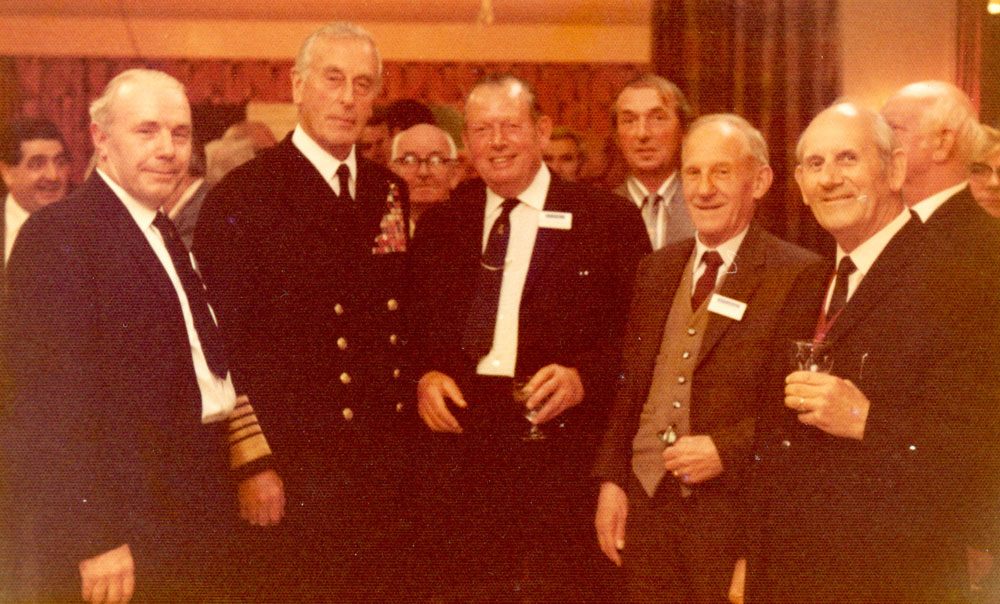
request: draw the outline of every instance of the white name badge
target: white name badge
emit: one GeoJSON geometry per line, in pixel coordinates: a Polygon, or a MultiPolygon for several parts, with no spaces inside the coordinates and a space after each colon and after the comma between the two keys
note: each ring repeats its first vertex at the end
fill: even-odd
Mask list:
{"type": "Polygon", "coordinates": [[[563,230],[570,230],[572,223],[572,213],[566,212],[546,211],[542,211],[539,216],[539,228],[549,228],[563,230]]]}
{"type": "Polygon", "coordinates": [[[741,321],[747,307],[746,303],[714,293],[711,298],[708,307],[708,311],[730,318],[737,321],[741,321]]]}

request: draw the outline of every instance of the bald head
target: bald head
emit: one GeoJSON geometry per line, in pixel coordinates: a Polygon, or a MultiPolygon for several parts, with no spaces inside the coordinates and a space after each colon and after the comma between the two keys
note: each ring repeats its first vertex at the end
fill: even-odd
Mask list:
{"type": "Polygon", "coordinates": [[[435,203],[449,199],[451,190],[457,185],[457,174],[456,163],[457,151],[454,141],[448,133],[437,127],[429,124],[419,124],[401,132],[393,139],[391,169],[406,181],[409,189],[410,200],[413,205],[435,203]]]}
{"type": "Polygon", "coordinates": [[[939,81],[922,81],[905,86],[893,94],[882,109],[882,113],[893,130],[901,148],[907,155],[908,170],[903,190],[904,201],[911,206],[934,194],[964,181],[967,167],[978,140],[978,121],[975,109],[965,92],[950,83],[939,81]]]}

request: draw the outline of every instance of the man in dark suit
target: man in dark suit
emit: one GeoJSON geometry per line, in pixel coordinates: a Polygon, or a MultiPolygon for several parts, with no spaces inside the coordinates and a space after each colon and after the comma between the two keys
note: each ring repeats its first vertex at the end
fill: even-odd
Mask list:
{"type": "Polygon", "coordinates": [[[62,136],[54,124],[44,119],[14,119],[4,127],[0,140],[0,171],[7,193],[0,221],[0,239],[3,243],[3,265],[8,261],[18,231],[31,213],[64,197],[68,190],[70,161],[62,136]]]}
{"type": "Polygon", "coordinates": [[[288,138],[235,170],[212,189],[199,216],[194,245],[232,354],[233,376],[241,392],[249,394],[267,433],[289,495],[288,517],[257,546],[263,561],[248,581],[256,583],[267,601],[385,601],[394,582],[387,578],[400,549],[390,541],[396,524],[397,469],[405,457],[395,428],[405,400],[401,386],[402,297],[405,292],[408,207],[404,182],[388,170],[357,156],[355,143],[381,86],[381,63],[371,34],[349,23],[330,23],[305,40],[292,73],[293,98],[299,109],[299,124],[288,138]]]}
{"type": "MultiPolygon", "coordinates": [[[[167,218],[158,210],[187,168],[191,137],[190,110],[181,84],[161,71],[130,70],[115,77],[91,107],[93,141],[99,157],[96,174],[67,200],[37,211],[21,230],[10,262],[6,352],[14,383],[13,399],[3,421],[3,446],[15,528],[19,598],[48,601],[128,602],[134,591],[138,601],[214,601],[228,593],[229,566],[234,559],[229,535],[236,526],[232,476],[228,472],[224,443],[226,420],[243,407],[236,401],[218,331],[193,264],[167,218]]],[[[242,463],[240,493],[245,515],[251,507],[254,522],[270,522],[270,513],[280,516],[280,482],[261,453],[242,463]],[[266,521],[255,514],[262,509],[244,498],[259,498],[262,486],[276,489],[266,521]]],[[[255,420],[246,414],[242,436],[261,439],[255,420]]]]}
{"type": "Polygon", "coordinates": [[[541,160],[552,122],[542,114],[533,91],[525,82],[510,76],[489,76],[472,89],[466,100],[464,137],[472,162],[482,179],[461,185],[450,201],[432,207],[423,215],[414,240],[413,261],[415,299],[413,345],[419,414],[431,432],[428,488],[436,497],[423,520],[440,539],[434,553],[446,567],[435,572],[443,596],[462,601],[582,601],[589,571],[580,571],[582,543],[593,553],[582,506],[587,471],[617,376],[617,360],[625,310],[621,300],[630,288],[636,265],[649,246],[637,211],[622,212],[620,198],[553,177],[541,160]],[[521,440],[535,424],[546,436],[546,440],[521,440]]]}
{"type": "MultiPolygon", "coordinates": [[[[935,247],[953,263],[952,271],[968,273],[971,289],[958,290],[953,283],[949,288],[954,296],[975,300],[978,306],[989,307],[1000,294],[1000,221],[986,213],[976,202],[967,184],[969,164],[979,142],[980,128],[975,110],[967,95],[952,84],[939,81],[923,81],[906,85],[892,95],[881,110],[907,156],[907,174],[902,191],[904,203],[912,209],[924,224],[922,234],[926,245],[935,247]]],[[[982,467],[983,478],[987,480],[986,496],[979,509],[971,511],[970,579],[974,585],[984,582],[1000,583],[1000,576],[989,553],[1000,545],[1000,525],[989,526],[988,516],[996,516],[1000,505],[1000,485],[993,476],[1000,472],[1000,466],[982,467]]]]}
{"type": "Polygon", "coordinates": [[[614,191],[640,209],[652,247],[657,250],[670,243],[686,239],[694,234],[694,229],[684,203],[678,171],[680,160],[680,144],[693,113],[684,95],[676,85],[662,77],[650,74],[641,74],[623,86],[616,99],[612,111],[618,146],[628,167],[628,178],[614,191]]]}
{"type": "Polygon", "coordinates": [[[977,430],[997,407],[996,341],[995,308],[978,308],[968,298],[949,296],[950,287],[966,292],[966,273],[951,270],[935,248],[926,245],[921,226],[904,207],[900,193],[907,170],[905,154],[897,148],[891,129],[878,114],[852,104],[838,104],[817,115],[799,140],[796,176],[804,198],[819,223],[837,242],[837,269],[828,263],[805,270],[793,287],[781,315],[787,317],[770,357],[775,360],[757,427],[749,514],[751,521],[749,559],[746,566],[747,602],[829,603],[964,602],[969,592],[962,529],[964,504],[977,487],[973,479],[988,449],[977,430]],[[821,347],[814,360],[831,366],[829,373],[796,369],[786,351],[793,340],[810,340],[821,347]]]}
{"type": "Polygon", "coordinates": [[[725,602],[736,554],[735,541],[754,429],[762,367],[760,352],[769,342],[784,298],[799,272],[818,257],[768,234],[752,221],[755,207],[769,189],[772,177],[765,141],[759,132],[739,116],[717,114],[696,119],[683,140],[681,174],[686,205],[698,237],[670,245],[644,259],[639,268],[623,351],[625,380],[618,393],[594,472],[603,481],[595,521],[599,542],[607,557],[624,568],[630,602],[725,602]]]}

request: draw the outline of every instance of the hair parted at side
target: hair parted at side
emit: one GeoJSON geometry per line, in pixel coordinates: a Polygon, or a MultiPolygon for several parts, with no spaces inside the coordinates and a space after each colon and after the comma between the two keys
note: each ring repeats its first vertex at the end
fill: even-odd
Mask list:
{"type": "Polygon", "coordinates": [[[377,64],[377,73],[380,84],[383,71],[382,61],[374,37],[365,29],[352,23],[340,21],[328,23],[320,28],[305,39],[297,55],[294,68],[299,74],[305,75],[311,66],[313,48],[317,40],[322,39],[332,40],[341,39],[363,39],[369,43],[375,56],[377,64]]]}
{"type": "Polygon", "coordinates": [[[56,140],[61,144],[64,150],[68,153],[64,139],[59,130],[52,121],[42,118],[14,118],[4,126],[0,134],[0,162],[13,166],[20,164],[23,158],[22,149],[22,143],[34,140],[56,140]]]}
{"type": "Polygon", "coordinates": [[[683,131],[687,130],[695,116],[693,109],[686,97],[677,85],[665,78],[651,73],[643,73],[634,77],[622,86],[610,108],[612,124],[617,127],[617,109],[618,99],[626,89],[639,89],[648,88],[657,91],[664,103],[675,108],[683,131]]]}
{"type": "Polygon", "coordinates": [[[173,77],[161,71],[137,68],[123,71],[110,80],[99,97],[90,104],[89,111],[92,121],[102,128],[106,128],[110,123],[112,105],[121,88],[127,84],[142,84],[157,85],[166,88],[173,88],[185,95],[185,86],[173,77]]]}
{"type": "Polygon", "coordinates": [[[531,117],[533,121],[537,121],[544,115],[541,108],[536,91],[530,83],[523,79],[508,73],[493,73],[480,78],[469,90],[465,98],[465,105],[467,105],[470,98],[476,90],[485,87],[507,87],[518,88],[526,93],[531,117]]]}

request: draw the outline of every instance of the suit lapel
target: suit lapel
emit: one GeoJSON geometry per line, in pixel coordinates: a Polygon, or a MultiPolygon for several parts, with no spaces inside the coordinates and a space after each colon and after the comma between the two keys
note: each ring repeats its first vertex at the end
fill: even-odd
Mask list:
{"type": "MultiPolygon", "coordinates": [[[[548,271],[555,270],[559,261],[570,256],[565,253],[565,245],[574,235],[574,230],[583,226],[575,223],[570,231],[564,230],[540,227],[537,232],[528,272],[526,278],[522,298],[522,307],[537,287],[543,287],[552,282],[545,277],[548,271]]],[[[550,184],[543,211],[572,212],[576,205],[573,200],[568,197],[565,184],[557,178],[553,178],[550,184]]]]}
{"type": "MultiPolygon", "coordinates": [[[[763,232],[756,223],[752,223],[732,265],[719,291],[721,295],[744,302],[750,299],[760,283],[765,268],[766,254],[763,245],[763,232]]],[[[699,352],[699,363],[704,359],[724,334],[737,321],[710,312],[706,329],[699,352]]]]}
{"type": "Polygon", "coordinates": [[[826,342],[831,345],[869,315],[872,308],[885,298],[886,294],[894,288],[919,251],[912,243],[919,239],[921,229],[926,228],[917,220],[911,219],[892,239],[879,256],[831,327],[825,338],[826,342]]]}
{"type": "Polygon", "coordinates": [[[649,368],[648,375],[652,376],[652,368],[662,343],[664,327],[685,268],[687,267],[694,245],[693,238],[678,253],[662,256],[663,262],[657,264],[658,270],[652,272],[645,277],[650,283],[641,284],[639,291],[649,291],[648,295],[639,295],[636,300],[637,307],[633,309],[633,316],[641,316],[638,334],[641,338],[641,351],[640,356],[644,365],[649,368]]]}

